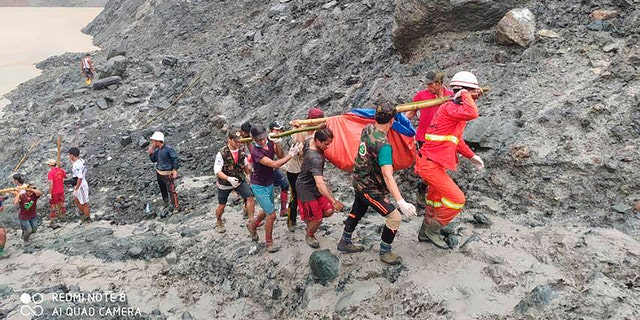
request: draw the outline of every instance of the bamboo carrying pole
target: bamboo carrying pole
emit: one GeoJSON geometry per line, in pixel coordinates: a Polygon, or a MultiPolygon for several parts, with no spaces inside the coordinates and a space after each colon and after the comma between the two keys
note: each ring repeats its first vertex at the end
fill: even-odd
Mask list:
{"type": "Polygon", "coordinates": [[[24,162],[28,157],[29,153],[40,143],[40,139],[38,138],[36,138],[36,139],[31,145],[26,152],[19,162],[14,168],[12,172],[14,173],[18,171],[18,170],[24,162]]]}
{"type": "MultiPolygon", "coordinates": [[[[283,132],[279,134],[270,135],[271,138],[279,138],[289,136],[293,134],[303,132],[317,130],[322,128],[323,126],[321,125],[317,125],[319,126],[313,126],[309,127],[299,128],[283,132]]],[[[252,141],[252,138],[247,137],[249,138],[244,138],[240,139],[240,142],[244,143],[252,141]]]]}
{"type": "Polygon", "coordinates": [[[60,168],[61,166],[61,137],[62,136],[58,135],[57,140],[57,158],[56,167],[60,168]]]}
{"type": "MultiPolygon", "coordinates": [[[[442,104],[452,99],[452,97],[441,97],[441,98],[407,103],[396,106],[397,112],[413,111],[425,108],[437,106],[442,104]]],[[[299,120],[295,120],[297,124],[302,125],[315,125],[326,122],[330,117],[326,117],[324,118],[309,119],[299,120]]],[[[491,89],[488,87],[484,87],[486,88],[482,88],[483,92],[487,92],[491,89]]]]}
{"type": "Polygon", "coordinates": [[[10,188],[0,189],[0,194],[12,193],[16,191],[29,189],[32,186],[25,184],[21,185],[23,186],[18,187],[14,187],[10,188]]]}

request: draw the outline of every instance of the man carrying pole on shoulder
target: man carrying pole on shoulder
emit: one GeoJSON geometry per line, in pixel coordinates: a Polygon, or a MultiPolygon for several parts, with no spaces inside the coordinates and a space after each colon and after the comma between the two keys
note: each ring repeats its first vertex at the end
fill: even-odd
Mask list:
{"type": "Polygon", "coordinates": [[[407,216],[416,216],[415,206],[404,200],[393,176],[392,146],[387,139],[387,134],[392,125],[397,111],[394,106],[387,101],[380,99],[376,102],[375,123],[368,125],[362,130],[359,149],[356,158],[352,176],[355,195],[354,203],[346,221],[342,237],[337,246],[338,251],[349,253],[364,251],[364,246],[353,244],[351,238],[360,220],[370,207],[387,219],[382,232],[379,256],[380,260],[388,264],[396,265],[402,263],[402,258],[392,252],[392,244],[401,221],[400,211],[387,199],[389,193],[393,196],[399,209],[407,216]]]}

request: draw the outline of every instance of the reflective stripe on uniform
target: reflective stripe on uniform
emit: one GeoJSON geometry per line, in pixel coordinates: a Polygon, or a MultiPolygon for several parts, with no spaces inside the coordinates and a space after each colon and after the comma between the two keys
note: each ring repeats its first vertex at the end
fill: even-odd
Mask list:
{"type": "Polygon", "coordinates": [[[435,208],[445,206],[445,207],[457,210],[461,210],[464,206],[464,204],[455,203],[443,197],[441,199],[442,202],[427,200],[426,201],[426,205],[430,206],[435,208]]]}
{"type": "Polygon", "coordinates": [[[428,200],[426,200],[426,205],[433,207],[441,207],[442,205],[442,203],[440,202],[428,200]]]}
{"type": "Polygon", "coordinates": [[[444,197],[442,197],[441,202],[442,200],[442,204],[446,207],[457,210],[461,210],[463,208],[464,204],[464,203],[461,204],[453,202],[449,200],[444,197]]]}
{"type": "Polygon", "coordinates": [[[425,134],[425,140],[428,141],[449,141],[455,144],[456,146],[459,142],[459,138],[453,135],[441,135],[425,134]]]}

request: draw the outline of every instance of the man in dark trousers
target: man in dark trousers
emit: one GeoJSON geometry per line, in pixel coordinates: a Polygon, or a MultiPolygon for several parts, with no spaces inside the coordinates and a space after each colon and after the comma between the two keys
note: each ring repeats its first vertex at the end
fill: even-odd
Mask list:
{"type": "Polygon", "coordinates": [[[395,265],[403,263],[401,257],[392,252],[392,244],[401,221],[400,211],[407,216],[416,216],[416,210],[414,206],[404,200],[393,176],[392,148],[387,139],[387,133],[391,129],[396,113],[395,107],[385,100],[379,98],[376,102],[375,123],[367,125],[362,131],[358,153],[356,157],[352,176],[355,195],[354,203],[346,221],[342,237],[337,246],[338,251],[350,253],[364,251],[364,246],[353,244],[351,239],[358,223],[370,207],[386,218],[386,222],[382,232],[379,256],[380,260],[388,264],[395,265]],[[388,194],[392,195],[396,203],[394,206],[388,199],[388,194]]]}
{"type": "Polygon", "coordinates": [[[178,176],[178,155],[175,149],[165,144],[164,134],[161,132],[154,132],[150,138],[151,142],[148,149],[149,159],[156,164],[156,174],[158,183],[165,206],[172,205],[174,211],[178,211],[178,197],[175,186],[175,180],[178,176]]]}

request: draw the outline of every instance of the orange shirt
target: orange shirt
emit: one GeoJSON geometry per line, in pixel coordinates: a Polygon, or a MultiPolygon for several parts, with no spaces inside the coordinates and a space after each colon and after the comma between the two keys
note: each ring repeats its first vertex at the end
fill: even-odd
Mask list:
{"type": "Polygon", "coordinates": [[[468,158],[472,158],[475,154],[464,141],[462,137],[467,121],[475,119],[479,116],[477,106],[470,93],[464,92],[461,96],[461,102],[457,103],[450,101],[440,106],[425,134],[425,142],[420,150],[420,154],[450,170],[456,170],[458,161],[457,152],[468,158]]]}

